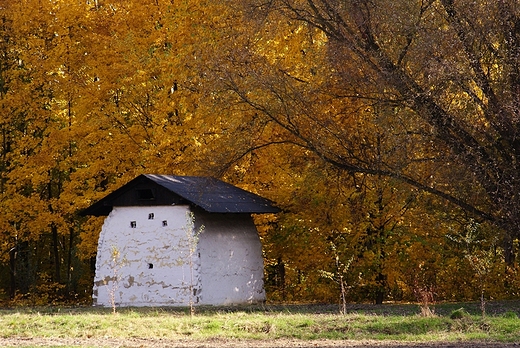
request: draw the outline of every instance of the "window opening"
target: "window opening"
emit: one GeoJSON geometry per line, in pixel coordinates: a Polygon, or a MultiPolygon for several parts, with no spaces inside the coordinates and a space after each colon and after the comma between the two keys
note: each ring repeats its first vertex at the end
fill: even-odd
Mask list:
{"type": "Polygon", "coordinates": [[[154,213],[149,213],[148,218],[150,220],[154,219],[154,213]]]}
{"type": "Polygon", "coordinates": [[[148,263],[148,269],[153,269],[154,265],[152,263],[148,263]]]}
{"type": "Polygon", "coordinates": [[[139,200],[154,200],[155,197],[152,189],[136,189],[138,201],[139,200]]]}
{"type": "Polygon", "coordinates": [[[136,228],[137,226],[137,225],[136,221],[131,221],[130,224],[131,229],[132,228],[136,228]]]}
{"type": "Polygon", "coordinates": [[[162,222],[162,226],[164,227],[168,226],[168,224],[167,220],[163,220],[162,222]]]}

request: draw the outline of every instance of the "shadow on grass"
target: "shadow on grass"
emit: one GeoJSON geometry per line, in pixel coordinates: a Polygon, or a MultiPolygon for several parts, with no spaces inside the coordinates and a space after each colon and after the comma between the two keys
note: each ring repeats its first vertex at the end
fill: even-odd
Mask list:
{"type": "MultiPolygon", "coordinates": [[[[204,315],[239,312],[250,313],[279,314],[340,314],[340,306],[336,304],[264,304],[258,305],[210,306],[199,306],[195,308],[196,313],[204,315]]],[[[419,304],[401,304],[387,303],[382,305],[366,304],[348,304],[346,310],[346,314],[355,314],[389,316],[417,316],[420,312],[419,304]]],[[[0,307],[0,313],[10,313],[14,311],[26,313],[38,313],[42,315],[63,313],[74,314],[112,314],[112,308],[85,306],[45,306],[43,307],[0,307]]],[[[164,313],[181,316],[190,314],[190,307],[122,307],[117,309],[118,313],[126,314],[145,315],[164,313]]],[[[437,316],[449,316],[453,311],[462,308],[471,315],[481,315],[480,302],[460,302],[456,303],[439,303],[430,307],[437,316]]],[[[486,306],[486,314],[490,316],[497,316],[515,313],[520,318],[520,300],[489,302],[486,306]]]]}

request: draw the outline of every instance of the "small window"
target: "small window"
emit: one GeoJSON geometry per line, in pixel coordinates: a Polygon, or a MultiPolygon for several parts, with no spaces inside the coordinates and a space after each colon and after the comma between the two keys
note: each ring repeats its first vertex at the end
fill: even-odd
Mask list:
{"type": "Polygon", "coordinates": [[[137,225],[136,221],[131,221],[130,224],[131,229],[132,228],[136,228],[137,226],[137,225]]]}
{"type": "Polygon", "coordinates": [[[154,265],[152,263],[148,263],[148,269],[153,269],[154,265]]]}
{"type": "Polygon", "coordinates": [[[154,200],[154,193],[152,189],[136,189],[138,201],[139,200],[154,200]]]}
{"type": "Polygon", "coordinates": [[[154,213],[149,213],[148,218],[149,220],[153,220],[154,218],[154,213]]]}
{"type": "Polygon", "coordinates": [[[162,226],[164,227],[168,226],[168,224],[167,220],[163,220],[162,222],[162,226]]]}

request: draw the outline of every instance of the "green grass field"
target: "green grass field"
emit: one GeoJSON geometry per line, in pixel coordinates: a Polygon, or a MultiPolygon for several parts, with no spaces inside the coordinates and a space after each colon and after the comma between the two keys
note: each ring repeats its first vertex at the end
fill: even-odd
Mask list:
{"type": "Polygon", "coordinates": [[[419,306],[411,304],[359,305],[349,305],[346,314],[340,314],[338,306],[328,305],[274,305],[243,307],[198,308],[195,316],[190,316],[188,309],[154,308],[121,308],[113,315],[111,309],[82,307],[78,308],[56,307],[32,308],[8,308],[0,310],[0,346],[12,345],[32,347],[33,341],[72,338],[81,343],[69,347],[83,347],[84,341],[91,339],[117,339],[122,340],[135,338],[153,340],[204,342],[210,340],[245,340],[249,342],[285,340],[344,340],[359,341],[363,340],[413,342],[520,342],[520,301],[489,303],[486,316],[482,317],[478,303],[439,304],[434,307],[435,315],[430,317],[421,316],[419,306]],[[20,344],[25,338],[28,345],[20,344]]]}

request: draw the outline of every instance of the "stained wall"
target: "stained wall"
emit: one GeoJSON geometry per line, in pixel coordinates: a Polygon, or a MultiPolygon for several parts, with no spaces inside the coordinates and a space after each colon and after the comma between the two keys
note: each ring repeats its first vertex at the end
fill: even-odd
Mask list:
{"type": "Polygon", "coordinates": [[[186,306],[191,302],[195,304],[215,305],[251,303],[265,301],[265,295],[263,287],[263,261],[260,241],[251,217],[244,214],[211,214],[200,212],[194,213],[196,226],[204,225],[203,229],[195,228],[195,237],[193,228],[187,227],[190,214],[189,206],[171,206],[115,207],[105,220],[99,239],[93,294],[93,305],[104,306],[186,306]]]}

